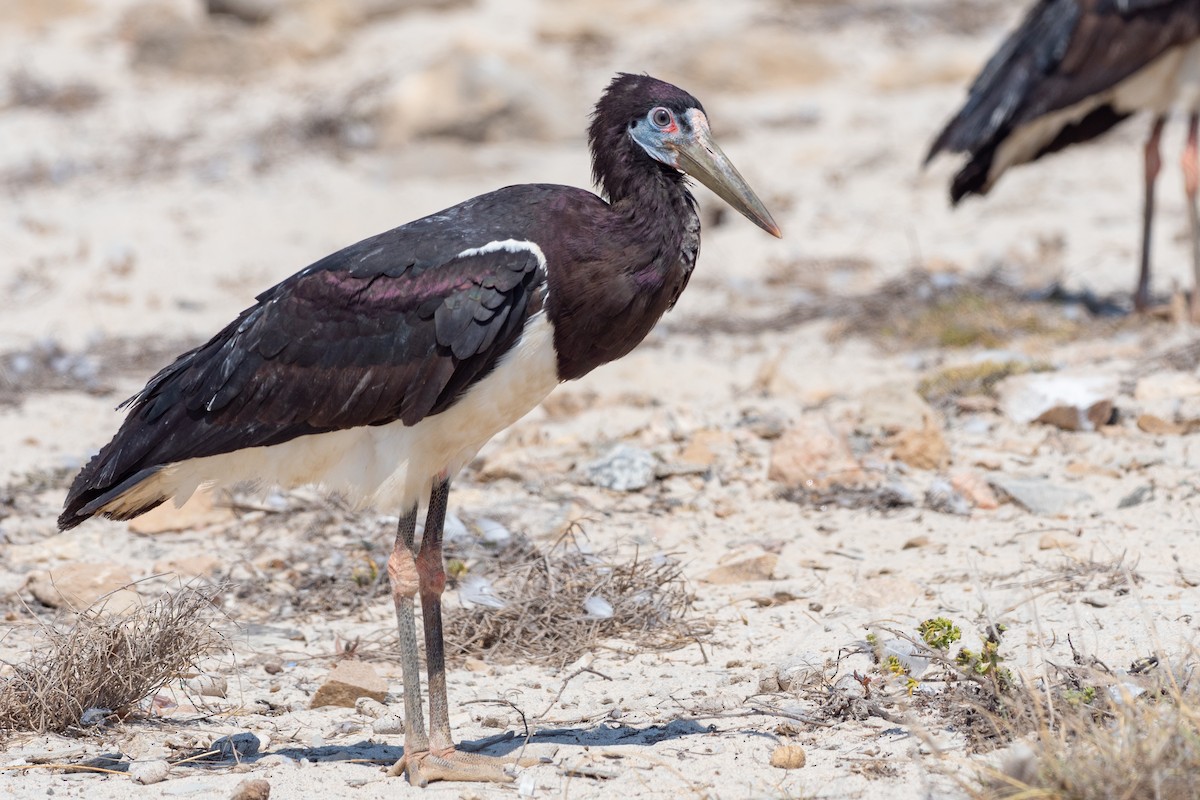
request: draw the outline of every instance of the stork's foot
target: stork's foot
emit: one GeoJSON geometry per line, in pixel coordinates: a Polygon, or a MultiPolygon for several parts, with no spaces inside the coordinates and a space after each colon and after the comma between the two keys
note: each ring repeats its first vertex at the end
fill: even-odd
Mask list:
{"type": "Polygon", "coordinates": [[[432,782],[441,781],[460,781],[505,783],[513,781],[515,776],[507,770],[514,766],[527,766],[537,763],[537,759],[510,759],[459,751],[452,747],[440,752],[422,751],[410,754],[406,752],[388,771],[390,778],[404,774],[411,785],[423,787],[432,782]]]}

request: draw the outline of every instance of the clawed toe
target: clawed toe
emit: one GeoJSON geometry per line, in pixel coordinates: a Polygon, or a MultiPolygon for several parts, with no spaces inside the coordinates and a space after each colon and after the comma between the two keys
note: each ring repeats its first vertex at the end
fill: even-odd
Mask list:
{"type": "Polygon", "coordinates": [[[536,763],[536,759],[507,759],[460,751],[450,748],[443,752],[435,753],[428,751],[415,752],[411,755],[406,752],[388,771],[388,775],[394,777],[404,774],[412,786],[423,786],[438,781],[460,781],[505,783],[513,781],[515,775],[508,770],[515,765],[525,766],[536,763]]]}

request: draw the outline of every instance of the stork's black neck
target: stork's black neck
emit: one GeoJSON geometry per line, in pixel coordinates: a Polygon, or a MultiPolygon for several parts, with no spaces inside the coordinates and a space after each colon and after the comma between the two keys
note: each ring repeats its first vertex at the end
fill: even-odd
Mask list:
{"type": "Polygon", "coordinates": [[[620,128],[608,132],[607,142],[598,142],[593,125],[594,167],[609,204],[594,202],[578,209],[579,217],[566,226],[570,231],[561,237],[565,250],[548,255],[550,292],[546,308],[554,325],[559,379],[577,379],[598,366],[626,355],[646,336],[664,312],[673,305],[688,282],[699,251],[700,225],[695,203],[683,174],[652,159],[620,128]]]}

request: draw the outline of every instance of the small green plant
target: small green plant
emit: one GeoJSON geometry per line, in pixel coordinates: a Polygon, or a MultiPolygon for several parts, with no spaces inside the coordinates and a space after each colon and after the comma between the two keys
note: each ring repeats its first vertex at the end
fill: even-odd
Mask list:
{"type": "Polygon", "coordinates": [[[1083,705],[1090,705],[1096,700],[1097,694],[1097,689],[1093,686],[1089,686],[1079,689],[1071,689],[1064,692],[1063,697],[1071,706],[1076,707],[1083,705]]]}
{"type": "Polygon", "coordinates": [[[978,676],[991,678],[998,692],[1004,692],[1013,685],[1012,672],[1000,664],[1006,660],[1000,653],[1000,639],[1007,627],[1000,625],[992,625],[985,631],[982,649],[978,652],[962,647],[955,658],[955,663],[963,670],[978,676]]]}
{"type": "Polygon", "coordinates": [[[939,650],[948,650],[951,645],[961,639],[961,630],[948,619],[943,617],[938,617],[925,620],[918,627],[918,632],[926,644],[939,650]]]}

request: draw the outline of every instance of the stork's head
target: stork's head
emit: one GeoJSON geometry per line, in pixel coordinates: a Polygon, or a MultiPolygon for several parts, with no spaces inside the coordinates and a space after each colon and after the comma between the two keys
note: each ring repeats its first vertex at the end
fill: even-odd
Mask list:
{"type": "Polygon", "coordinates": [[[634,167],[651,168],[657,163],[696,179],[757,225],[778,238],[780,230],[763,204],[712,138],[703,106],[696,98],[676,86],[648,76],[620,73],[611,83],[597,104],[589,133],[595,181],[603,187],[610,200],[617,200],[625,191],[619,166],[626,156],[632,157],[634,167]]]}

